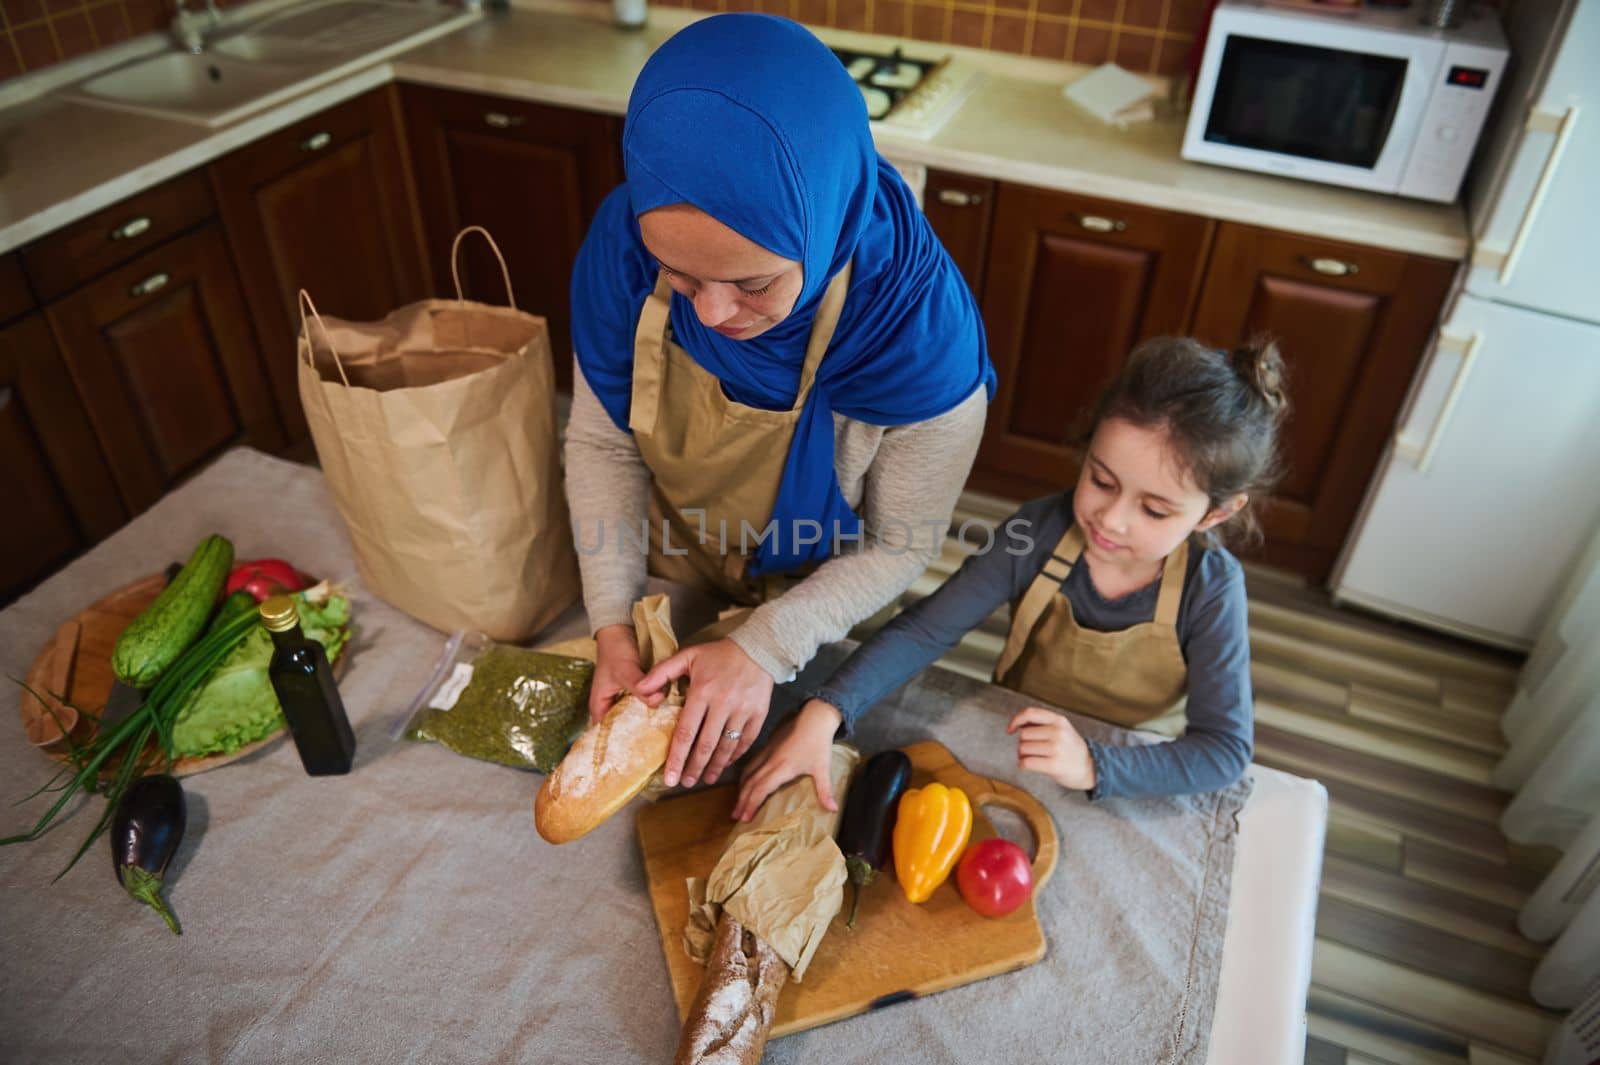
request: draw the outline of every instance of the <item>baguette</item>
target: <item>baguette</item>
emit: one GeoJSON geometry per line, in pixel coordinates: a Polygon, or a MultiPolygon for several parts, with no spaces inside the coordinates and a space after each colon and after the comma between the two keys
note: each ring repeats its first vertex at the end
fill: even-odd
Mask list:
{"type": "Polygon", "coordinates": [[[774,1019],[778,999],[791,970],[778,953],[726,912],[718,920],[713,948],[700,987],[683,1028],[673,1065],[758,1065],[774,1019]]]}
{"type": "Polygon", "coordinates": [[[611,816],[642,791],[665,762],[682,701],[670,699],[653,708],[632,693],[623,695],[599,723],[589,725],[541,787],[535,801],[535,823],[540,836],[556,845],[580,838],[611,816]]]}

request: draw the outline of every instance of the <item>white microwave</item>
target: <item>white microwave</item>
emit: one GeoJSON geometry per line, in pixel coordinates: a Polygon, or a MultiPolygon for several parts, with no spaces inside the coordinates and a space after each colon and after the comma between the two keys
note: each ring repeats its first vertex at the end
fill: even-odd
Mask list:
{"type": "Polygon", "coordinates": [[[1182,153],[1186,159],[1443,202],[1454,201],[1509,58],[1506,39],[1493,10],[1475,5],[1456,28],[1438,29],[1421,24],[1421,2],[1407,8],[1361,7],[1344,13],[1273,5],[1256,0],[1222,0],[1215,9],[1195,87],[1182,153]]]}

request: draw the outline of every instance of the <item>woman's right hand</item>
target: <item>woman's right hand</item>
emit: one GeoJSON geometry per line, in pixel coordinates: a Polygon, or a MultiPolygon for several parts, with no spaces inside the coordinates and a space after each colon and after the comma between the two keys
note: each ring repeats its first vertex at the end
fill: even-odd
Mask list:
{"type": "Polygon", "coordinates": [[[644,675],[634,629],[631,624],[615,624],[598,629],[594,635],[596,643],[596,662],[589,700],[589,712],[592,723],[601,720],[610,709],[618,694],[624,690],[633,690],[644,675]]]}
{"type": "Polygon", "coordinates": [[[810,699],[799,713],[778,728],[769,742],[747,764],[732,817],[745,823],[751,819],[768,796],[792,780],[809,775],[813,780],[819,801],[828,812],[839,810],[831,786],[832,743],[843,716],[837,708],[820,699],[810,699]]]}

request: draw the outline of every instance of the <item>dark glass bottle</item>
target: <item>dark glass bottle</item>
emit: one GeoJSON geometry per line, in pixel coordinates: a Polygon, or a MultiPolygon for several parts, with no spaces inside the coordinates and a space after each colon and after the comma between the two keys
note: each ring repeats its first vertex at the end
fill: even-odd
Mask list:
{"type": "Polygon", "coordinates": [[[269,668],[269,676],[306,771],[313,776],[346,774],[351,769],[356,743],[322,644],[306,637],[301,630],[295,600],[289,596],[273,596],[261,603],[260,615],[276,646],[269,668]]]}

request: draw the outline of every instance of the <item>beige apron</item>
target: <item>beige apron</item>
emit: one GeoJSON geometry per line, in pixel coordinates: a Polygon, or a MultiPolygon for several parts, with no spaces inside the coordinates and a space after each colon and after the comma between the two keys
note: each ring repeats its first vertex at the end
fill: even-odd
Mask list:
{"type": "Polygon", "coordinates": [[[704,369],[670,337],[670,288],[664,274],[642,308],[635,337],[634,366],[629,424],[652,479],[649,534],[649,570],[656,576],[721,593],[737,603],[751,606],[774,597],[793,583],[794,575],[749,576],[746,571],[773,511],[794,433],[819,365],[831,341],[848,289],[851,267],[848,263],[831,281],[816,312],[792,409],[771,412],[737,403],[726,397],[719,379],[704,369]],[[663,523],[670,539],[663,540],[663,523]]]}
{"type": "Polygon", "coordinates": [[[1175,627],[1189,558],[1187,540],[1166,559],[1153,619],[1113,633],[1080,628],[1061,584],[1081,556],[1086,541],[1080,528],[1074,523],[1057,543],[1052,555],[1014,609],[1012,624],[994,675],[994,682],[1054,705],[1125,726],[1177,736],[1186,728],[1185,693],[1188,674],[1175,627]]]}

